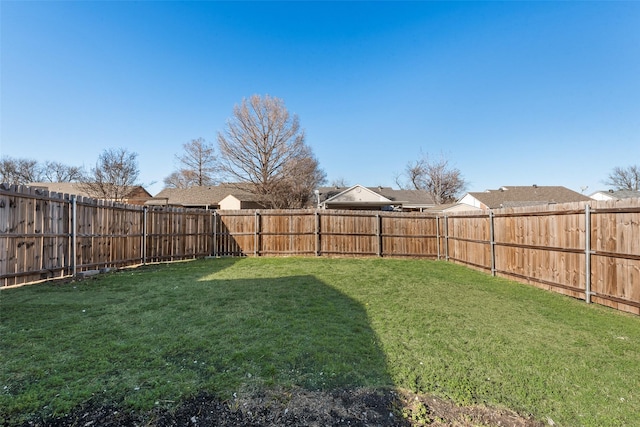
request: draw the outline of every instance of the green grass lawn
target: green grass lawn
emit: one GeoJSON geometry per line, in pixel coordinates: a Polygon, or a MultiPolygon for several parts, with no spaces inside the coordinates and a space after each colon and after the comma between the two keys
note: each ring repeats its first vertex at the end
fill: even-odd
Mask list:
{"type": "Polygon", "coordinates": [[[418,260],[286,258],[228,258],[145,266],[75,283],[37,285],[0,291],[0,417],[15,425],[30,417],[62,414],[86,402],[112,404],[136,410],[148,410],[156,406],[171,407],[204,389],[226,399],[236,393],[253,393],[263,388],[299,386],[313,390],[359,387],[396,387],[449,398],[460,404],[478,404],[507,408],[564,426],[608,426],[637,425],[640,412],[640,318],[490,276],[449,263],[418,260]]]}

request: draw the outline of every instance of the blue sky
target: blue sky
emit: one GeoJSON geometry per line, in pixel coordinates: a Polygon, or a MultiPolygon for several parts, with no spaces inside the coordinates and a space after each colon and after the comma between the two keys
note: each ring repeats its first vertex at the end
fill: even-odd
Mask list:
{"type": "Polygon", "coordinates": [[[395,177],[411,161],[425,152],[435,159],[444,154],[468,182],[468,192],[509,185],[563,185],[588,194],[607,187],[602,183],[614,167],[640,164],[640,2],[321,2],[23,1],[1,0],[0,5],[1,45],[0,155],[55,161],[90,168],[104,149],[124,147],[138,154],[141,181],[154,195],[162,189],[162,180],[175,169],[174,159],[185,142],[201,137],[213,143],[241,99],[257,94],[282,97],[289,111],[298,115],[310,144],[330,182],[340,178],[351,184],[395,186],[395,177]]]}

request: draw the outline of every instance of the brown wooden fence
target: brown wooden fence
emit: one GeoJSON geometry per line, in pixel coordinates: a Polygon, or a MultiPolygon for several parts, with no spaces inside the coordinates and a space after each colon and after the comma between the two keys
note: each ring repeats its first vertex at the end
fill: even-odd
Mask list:
{"type": "Polygon", "coordinates": [[[230,211],[190,210],[172,208],[147,208],[99,201],[16,186],[0,185],[0,288],[51,278],[72,276],[81,271],[207,256],[356,256],[415,257],[447,260],[617,309],[640,314],[640,199],[621,202],[594,202],[447,214],[316,210],[252,210],[230,211]]]}
{"type": "Polygon", "coordinates": [[[436,216],[432,214],[358,211],[310,210],[241,210],[237,211],[220,211],[215,214],[216,224],[216,235],[213,255],[274,255],[278,256],[297,255],[334,256],[380,256],[437,258],[438,237],[436,216]]]}
{"type": "Polygon", "coordinates": [[[159,210],[49,192],[25,186],[10,186],[3,183],[0,187],[0,287],[24,284],[51,278],[71,276],[83,271],[143,264],[147,262],[167,261],[206,256],[212,254],[213,240],[211,212],[167,208],[159,210]]]}
{"type": "Polygon", "coordinates": [[[456,213],[438,219],[443,226],[443,245],[446,259],[563,294],[612,307],[640,315],[640,199],[631,199],[626,201],[584,202],[558,205],[502,209],[491,212],[476,212],[456,213]]]}

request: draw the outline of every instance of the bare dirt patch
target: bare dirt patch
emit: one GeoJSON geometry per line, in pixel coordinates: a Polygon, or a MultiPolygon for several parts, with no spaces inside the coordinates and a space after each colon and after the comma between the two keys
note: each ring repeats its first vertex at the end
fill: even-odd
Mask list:
{"type": "Polygon", "coordinates": [[[386,427],[417,426],[421,425],[459,427],[484,426],[539,427],[543,424],[507,411],[478,406],[462,407],[439,398],[405,392],[358,389],[354,390],[338,390],[331,392],[314,392],[298,389],[286,391],[272,391],[245,398],[238,397],[228,401],[222,401],[204,392],[184,402],[172,410],[158,409],[144,413],[127,412],[112,406],[85,406],[65,416],[44,420],[31,421],[22,426],[55,427],[80,426],[87,427],[115,427],[134,426],[183,427],[187,426],[216,427],[238,426],[243,427],[274,426],[302,427],[341,426],[375,426],[386,427]]]}

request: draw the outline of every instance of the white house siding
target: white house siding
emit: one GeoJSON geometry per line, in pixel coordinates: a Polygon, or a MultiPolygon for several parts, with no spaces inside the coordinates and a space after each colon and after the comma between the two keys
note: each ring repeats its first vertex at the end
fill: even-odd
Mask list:
{"type": "Polygon", "coordinates": [[[220,201],[219,205],[219,209],[222,210],[238,210],[242,208],[241,203],[241,201],[234,196],[232,195],[228,195],[220,201]]]}
{"type": "Polygon", "coordinates": [[[478,209],[485,209],[488,208],[477,199],[473,196],[469,194],[466,194],[459,202],[459,204],[467,205],[473,208],[478,209]]]}

